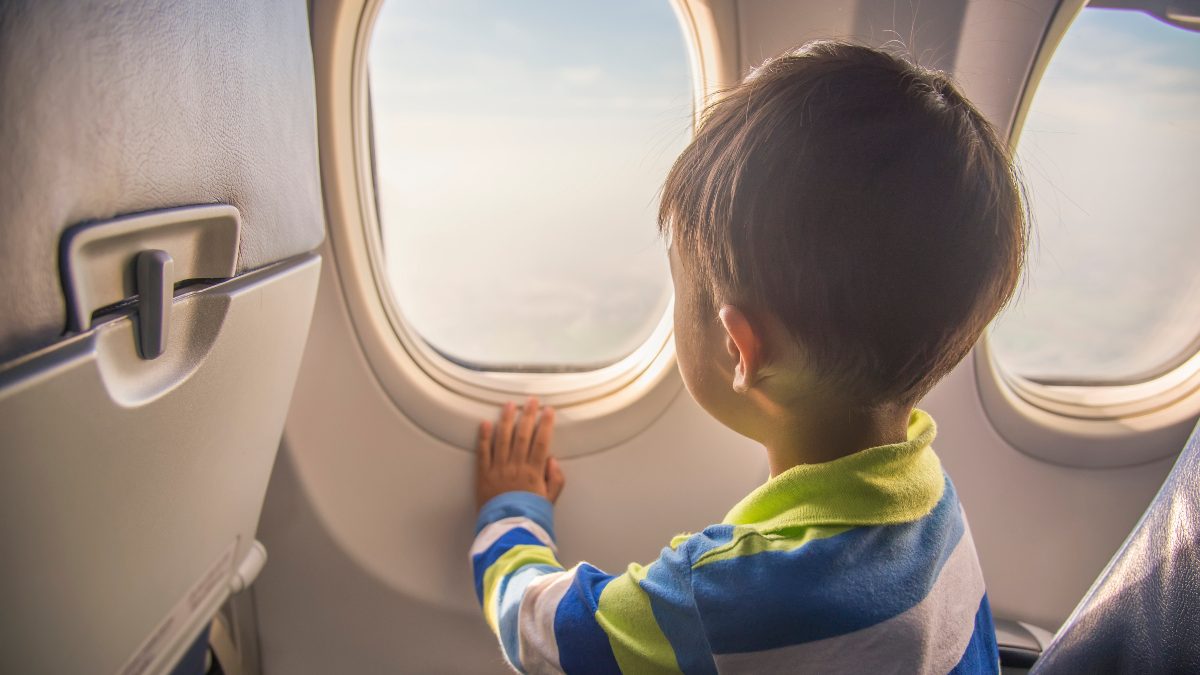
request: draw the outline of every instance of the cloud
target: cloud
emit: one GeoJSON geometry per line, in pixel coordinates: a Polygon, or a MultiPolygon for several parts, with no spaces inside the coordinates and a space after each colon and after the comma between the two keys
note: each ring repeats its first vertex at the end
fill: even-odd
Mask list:
{"type": "Polygon", "coordinates": [[[572,66],[560,67],[556,69],[555,74],[559,80],[567,84],[576,86],[591,85],[597,83],[605,77],[605,71],[602,67],[595,65],[589,65],[585,66],[572,66]]]}

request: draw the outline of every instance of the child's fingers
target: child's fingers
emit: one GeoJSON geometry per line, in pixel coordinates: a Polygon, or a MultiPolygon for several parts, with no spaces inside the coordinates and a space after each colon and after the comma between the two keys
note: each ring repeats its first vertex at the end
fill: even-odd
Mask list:
{"type": "Polygon", "coordinates": [[[558,461],[556,457],[550,457],[546,464],[547,497],[553,504],[557,501],[565,485],[565,476],[562,471],[558,461]]]}
{"type": "Polygon", "coordinates": [[[492,432],[493,430],[491,421],[484,421],[480,423],[477,444],[477,457],[480,470],[485,470],[491,465],[492,457],[492,432]]]}
{"type": "Polygon", "coordinates": [[[514,463],[527,461],[529,454],[534,425],[537,419],[538,403],[536,398],[530,397],[523,408],[516,427],[510,459],[514,463]]]}
{"type": "Polygon", "coordinates": [[[515,409],[513,402],[507,402],[502,409],[499,425],[495,433],[493,455],[491,459],[493,463],[502,464],[509,460],[512,444],[515,409]]]}
{"type": "Polygon", "coordinates": [[[553,435],[553,430],[555,418],[555,412],[553,408],[547,406],[543,411],[534,433],[529,459],[529,463],[538,468],[544,467],[548,457],[553,435]]]}

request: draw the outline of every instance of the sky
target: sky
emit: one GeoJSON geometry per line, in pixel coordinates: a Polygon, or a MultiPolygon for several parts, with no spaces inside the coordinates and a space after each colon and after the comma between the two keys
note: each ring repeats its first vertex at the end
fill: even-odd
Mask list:
{"type": "Polygon", "coordinates": [[[622,0],[565,3],[530,0],[409,2],[390,0],[378,18],[369,57],[378,189],[385,254],[392,290],[407,321],[432,345],[452,357],[492,367],[593,367],[618,360],[642,343],[662,318],[671,293],[665,248],[656,231],[657,192],[670,165],[690,137],[692,108],[691,69],[683,35],[669,3],[622,0]]]}
{"type": "MultiPolygon", "coordinates": [[[[667,1],[388,0],[377,20],[369,57],[380,215],[389,282],[405,319],[429,344],[454,358],[490,368],[589,368],[620,359],[642,343],[662,317],[671,293],[664,248],[653,224],[658,190],[672,161],[689,139],[692,111],[691,68],[678,21],[667,1]]],[[[1085,9],[1066,34],[1037,89],[1017,150],[1034,213],[1033,252],[1017,301],[996,323],[991,339],[1005,367],[1028,377],[1049,381],[1137,379],[1176,364],[1200,334],[1200,230],[1193,197],[1200,170],[1200,36],[1131,11],[1085,9]]]]}
{"type": "Polygon", "coordinates": [[[1200,335],[1200,222],[1194,196],[1200,183],[1200,35],[1165,24],[1143,13],[1086,8],[1064,36],[1037,90],[1018,145],[1018,161],[1024,175],[1034,215],[1034,249],[1017,304],[997,321],[991,337],[1002,363],[1019,374],[1048,381],[1140,379],[1177,364],[1200,335]]]}

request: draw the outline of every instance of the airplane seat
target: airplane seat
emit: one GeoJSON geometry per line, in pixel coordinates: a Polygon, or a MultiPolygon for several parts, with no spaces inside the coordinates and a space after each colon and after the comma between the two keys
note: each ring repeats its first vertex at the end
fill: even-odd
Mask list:
{"type": "Polygon", "coordinates": [[[0,535],[4,542],[0,588],[0,673],[167,673],[186,655],[230,594],[248,586],[266,558],[254,535],[306,338],[316,292],[324,227],[318,167],[312,56],[305,0],[228,3],[211,0],[8,0],[0,3],[0,416],[0,535]]]}
{"type": "Polygon", "coordinates": [[[1164,484],[1135,528],[1033,667],[1032,673],[1049,675],[1063,673],[1200,673],[1200,428],[1198,424],[1164,484]]]}

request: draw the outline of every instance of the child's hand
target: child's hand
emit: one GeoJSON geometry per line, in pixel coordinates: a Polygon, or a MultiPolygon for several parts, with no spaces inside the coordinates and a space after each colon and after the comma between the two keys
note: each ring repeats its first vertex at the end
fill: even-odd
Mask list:
{"type": "Polygon", "coordinates": [[[550,445],[553,435],[554,409],[546,407],[538,421],[538,399],[531,397],[518,415],[514,404],[510,402],[503,407],[499,424],[494,428],[490,421],[483,421],[480,426],[477,448],[476,505],[478,509],[493,497],[505,492],[518,490],[536,493],[555,503],[564,486],[565,479],[557,460],[550,455],[550,445]]]}

